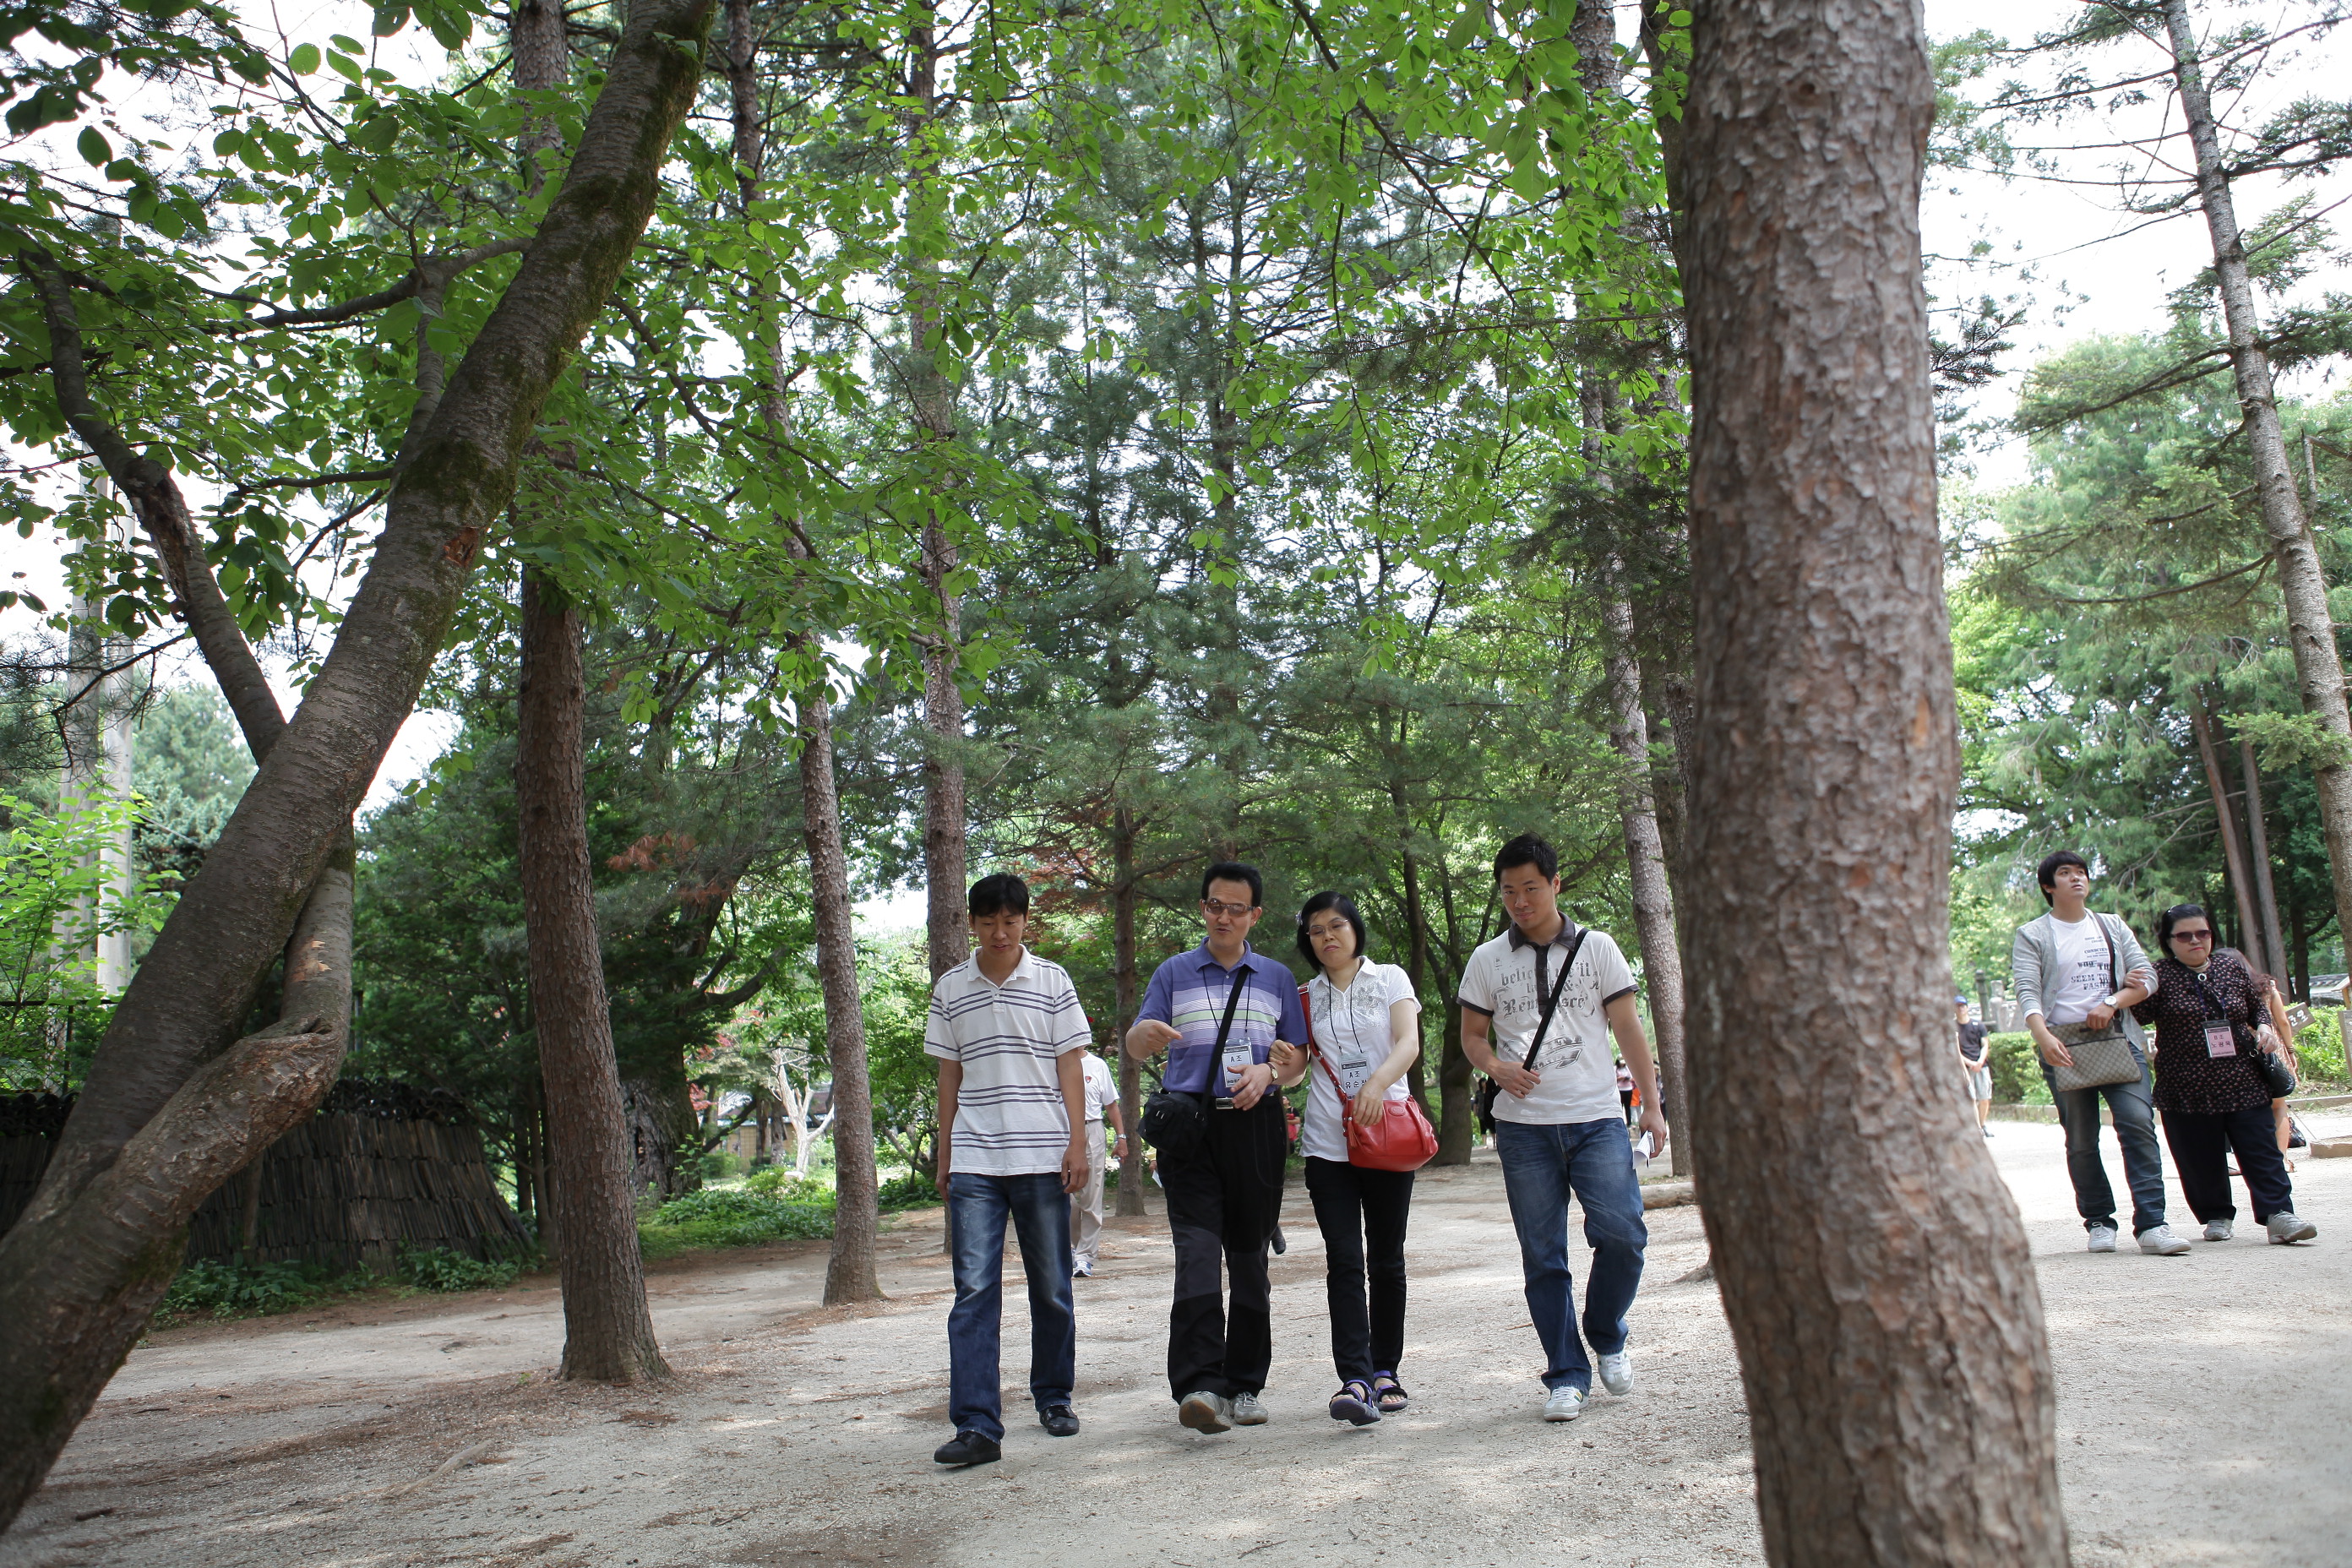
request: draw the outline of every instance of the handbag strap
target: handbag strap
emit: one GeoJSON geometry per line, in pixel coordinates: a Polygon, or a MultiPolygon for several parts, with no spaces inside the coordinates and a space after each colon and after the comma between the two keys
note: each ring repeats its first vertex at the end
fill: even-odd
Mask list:
{"type": "MultiPolygon", "coordinates": [[[[1522,1068],[1531,1068],[1547,1035],[1570,973],[1591,928],[1579,928],[1564,959],[1557,979],[1552,984],[1549,996],[1541,1004],[1538,1026],[1520,1064],[1522,1068]]],[[[1537,951],[1537,965],[1539,973],[1548,945],[1537,951]]]]}

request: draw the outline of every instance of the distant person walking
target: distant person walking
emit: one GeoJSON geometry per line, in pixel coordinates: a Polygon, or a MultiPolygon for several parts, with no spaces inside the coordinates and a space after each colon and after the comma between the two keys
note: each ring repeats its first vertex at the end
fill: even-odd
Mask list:
{"type": "Polygon", "coordinates": [[[1124,1047],[1139,1060],[1168,1052],[1162,1089],[1191,1097],[1201,1113],[1197,1146],[1158,1151],[1174,1252],[1174,1297],[1171,1313],[1167,1371],[1181,1425],[1210,1434],[1267,1420],[1261,1399],[1272,1356],[1267,1247],[1278,1221],[1287,1139],[1284,1100],[1273,1089],[1272,1050],[1276,1042],[1299,1043],[1307,1033],[1295,979],[1287,966],[1252,951],[1246,938],[1262,914],[1263,879],[1255,867],[1218,861],[1203,874],[1201,906],[1207,934],[1202,944],[1158,966],[1124,1047]]]}
{"type": "Polygon", "coordinates": [[[2157,991],[2156,976],[2136,938],[2121,919],[2087,910],[2090,878],[2085,859],[2070,850],[2047,856],[2037,868],[2037,880],[2051,911],[2018,929],[2012,946],[2012,986],[2041,1058],[2064,1133],[2068,1167],[2091,1252],[2114,1252],[2117,1242],[2115,1198],[2100,1152],[2101,1100],[2111,1110],[2134,1205],[2134,1232],[2142,1251],[2165,1257],[2186,1253],[2189,1246],[2166,1225],[2163,1180],[2142,1031],[2127,1010],[2157,991]],[[2081,1040],[2119,1025],[2138,1074],[2126,1081],[2062,1090],[2054,1069],[2076,1066],[2061,1029],[2081,1040]]]}
{"type": "Polygon", "coordinates": [[[2265,1226],[2271,1243],[2288,1244],[2315,1238],[2317,1229],[2294,1213],[2292,1184],[2276,1141],[2271,1093],[2255,1065],[2257,1051],[2277,1044],[2263,988],[2239,953],[2214,951],[2214,933],[2203,907],[2184,902],[2162,912],[2157,932],[2164,955],[2157,967],[2157,994],[2132,1008],[2137,1021],[2156,1026],[2154,1092],[2183,1192],[2209,1242],[2231,1239],[2235,1215],[2225,1157],[2233,1152],[2248,1189],[2256,1223],[2265,1226]]]}
{"type": "Polygon", "coordinates": [[[1956,1038],[1958,1056],[1974,1105],[1978,1126],[1986,1139],[1993,1136],[1988,1121],[1991,1094],[1988,1041],[1990,1029],[1985,1025],[1969,1021],[1969,1003],[1964,995],[1957,998],[1956,1038]]]}
{"type": "Polygon", "coordinates": [[[1027,1286],[1032,1329],[1030,1386],[1042,1425],[1051,1436],[1075,1436],[1075,1324],[1071,1294],[1068,1198],[1087,1177],[1082,1065],[1091,1032],[1070,977],[1060,965],[1033,955],[1025,946],[1029,889],[1019,877],[1003,873],[980,879],[967,895],[976,952],[934,982],[925,1050],[938,1060],[941,1134],[938,1167],[947,1214],[955,1290],[949,1319],[951,1439],[933,1454],[937,1463],[963,1468],[999,1459],[1003,1432],[1000,1382],[1003,1256],[1008,1218],[1016,1232],[1027,1286]]]}
{"type": "Polygon", "coordinates": [[[1073,1278],[1091,1278],[1098,1259],[1100,1235],[1104,1218],[1105,1181],[1108,1157],[1126,1158],[1128,1142],[1117,1079],[1102,1058],[1090,1049],[1082,1058],[1087,1171],[1085,1184],[1071,1200],[1073,1278]],[[1107,1154],[1105,1144],[1106,1119],[1117,1137],[1116,1147],[1107,1154]]]}
{"type": "Polygon", "coordinates": [[[1332,1357],[1341,1386],[1328,1405],[1331,1417],[1362,1426],[1406,1408],[1410,1396],[1397,1375],[1403,1353],[1407,1289],[1404,1247],[1414,1173],[1360,1167],[1350,1162],[1345,1121],[1370,1127],[1382,1120],[1384,1101],[1407,1099],[1404,1075],[1420,1056],[1419,1002],[1406,971],[1364,958],[1366,929],[1358,906],[1343,893],[1327,890],[1309,899],[1300,915],[1297,946],[1318,972],[1305,988],[1312,1049],[1277,1048],[1277,1079],[1287,1087],[1305,1078],[1308,1087],[1301,1134],[1307,1187],[1325,1245],[1332,1357]]]}
{"type": "Polygon", "coordinates": [[[1494,1138],[1521,1253],[1526,1300],[1545,1356],[1543,1419],[1570,1422],[1583,1413],[1594,1373],[1588,1340],[1605,1390],[1622,1396],[1633,1388],[1626,1319],[1641,1278],[1647,1237],[1643,1200],[1612,1067],[1611,1037],[1633,1072],[1643,1104],[1640,1124],[1660,1150],[1667,1141],[1653,1058],[1635,1010],[1636,987],[1621,949],[1606,932],[1575,927],[1559,910],[1557,853],[1540,837],[1525,834],[1504,844],[1493,867],[1509,929],[1473,952],[1458,990],[1463,1047],[1473,1066],[1494,1079],[1494,1138]],[[1594,1250],[1580,1336],[1567,1246],[1567,1210],[1571,1196],[1583,1207],[1585,1237],[1594,1250]]]}
{"type": "Polygon", "coordinates": [[[1634,1082],[1631,1068],[1620,1058],[1614,1061],[1614,1070],[1618,1093],[1625,1122],[1629,1126],[1634,1125],[1637,1120],[1634,1106],[1636,1098],[1634,1082]]]}

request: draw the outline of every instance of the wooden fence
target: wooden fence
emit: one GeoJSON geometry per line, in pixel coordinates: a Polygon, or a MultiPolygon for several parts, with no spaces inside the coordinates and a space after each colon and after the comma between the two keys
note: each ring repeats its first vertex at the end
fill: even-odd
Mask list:
{"type": "MultiPolygon", "coordinates": [[[[191,1221],[189,1259],[247,1257],[257,1261],[310,1261],[339,1268],[391,1268],[402,1251],[447,1248],[478,1258],[509,1255],[530,1246],[528,1234],[499,1191],[470,1111],[455,1095],[394,1083],[346,1080],[336,1085],[320,1113],[291,1130],[266,1152],[256,1171],[241,1172],[205,1202],[191,1221]],[[257,1196],[251,1252],[240,1246],[249,1208],[257,1196]]],[[[11,1226],[31,1197],[71,1102],[49,1095],[0,1100],[0,1231],[11,1226]]]]}

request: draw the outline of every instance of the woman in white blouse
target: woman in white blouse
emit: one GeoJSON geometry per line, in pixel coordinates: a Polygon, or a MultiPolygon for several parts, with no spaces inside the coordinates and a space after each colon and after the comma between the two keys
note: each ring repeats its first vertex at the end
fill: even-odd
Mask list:
{"type": "Polygon", "coordinates": [[[1298,945],[1319,973],[1304,989],[1315,1053],[1277,1047],[1276,1071],[1286,1087],[1309,1079],[1301,1134],[1307,1185],[1325,1243],[1333,1357],[1342,1386],[1329,1405],[1332,1417],[1362,1426],[1405,1408],[1410,1398],[1396,1374],[1402,1350],[1407,1286],[1403,1247],[1413,1174],[1350,1165],[1342,1116],[1370,1127],[1381,1120],[1382,1100],[1406,1098],[1404,1076],[1420,1053],[1419,1004],[1404,970],[1364,959],[1365,923],[1351,899],[1328,890],[1308,900],[1299,918],[1298,945]]]}

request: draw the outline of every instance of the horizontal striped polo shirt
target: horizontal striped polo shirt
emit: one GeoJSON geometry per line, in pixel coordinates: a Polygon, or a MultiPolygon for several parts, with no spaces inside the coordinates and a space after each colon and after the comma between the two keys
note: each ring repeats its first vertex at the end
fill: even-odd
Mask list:
{"type": "Polygon", "coordinates": [[[1137,1020],[1158,1020],[1179,1029],[1182,1037],[1170,1047],[1162,1080],[1168,1089],[1193,1093],[1207,1092],[1216,1055],[1214,1045],[1236,970],[1249,972],[1235,1005],[1230,1040],[1248,1043],[1254,1063],[1266,1063],[1275,1039],[1302,1045],[1307,1039],[1307,1024],[1298,1002],[1298,983],[1287,966],[1244,945],[1241,959],[1231,971],[1213,958],[1205,943],[1165,962],[1152,973],[1137,1020]]]}
{"type": "Polygon", "coordinates": [[[1090,1028],[1073,984],[1064,967],[1024,950],[1020,961],[1001,986],[982,973],[976,954],[939,977],[934,985],[924,1047],[929,1055],[961,1062],[963,1071],[950,1140],[950,1173],[1005,1176],[1059,1172],[1071,1131],[1058,1080],[1057,1058],[1089,1046],[1090,1028]]]}

